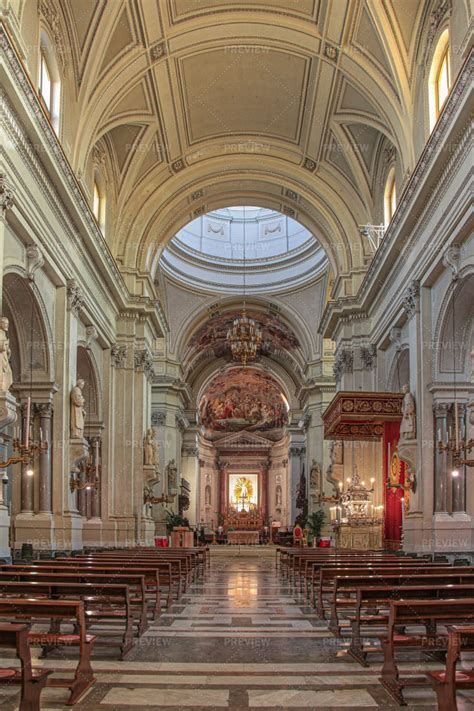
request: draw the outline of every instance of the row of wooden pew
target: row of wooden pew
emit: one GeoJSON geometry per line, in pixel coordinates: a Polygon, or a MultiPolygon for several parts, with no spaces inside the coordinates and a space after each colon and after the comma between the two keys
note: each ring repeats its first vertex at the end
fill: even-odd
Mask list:
{"type": "Polygon", "coordinates": [[[277,550],[277,562],[282,578],[300,595],[314,607],[321,619],[328,619],[329,630],[336,636],[348,641],[348,654],[363,666],[368,666],[368,656],[383,653],[384,658],[380,680],[393,699],[401,705],[405,704],[403,689],[407,686],[424,685],[431,683],[437,694],[439,710],[456,711],[456,689],[474,689],[474,672],[456,668],[462,652],[474,651],[474,566],[454,566],[446,562],[432,562],[429,558],[402,556],[387,552],[289,548],[277,550]],[[445,662],[445,670],[431,671],[419,676],[401,676],[397,662],[401,654],[409,650],[420,650],[445,662]]]}
{"type": "Polygon", "coordinates": [[[0,667],[0,683],[21,684],[20,711],[35,711],[40,708],[40,693],[45,686],[58,686],[70,689],[66,705],[76,704],[95,681],[90,658],[97,645],[118,646],[120,659],[125,659],[148,627],[150,619],[154,619],[176,602],[193,582],[204,575],[209,563],[209,548],[177,549],[137,549],[112,550],[11,565],[0,565],[0,647],[14,647],[20,662],[20,668],[0,667]],[[73,677],[64,679],[50,678],[50,671],[32,667],[30,646],[41,647],[43,657],[58,647],[78,649],[78,662],[73,677]]]}

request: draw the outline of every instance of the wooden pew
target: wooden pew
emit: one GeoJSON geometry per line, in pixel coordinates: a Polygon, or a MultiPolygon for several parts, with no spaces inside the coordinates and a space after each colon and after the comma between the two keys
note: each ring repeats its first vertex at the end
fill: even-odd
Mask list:
{"type": "Polygon", "coordinates": [[[405,686],[425,685],[427,682],[426,675],[419,677],[400,677],[395,654],[401,649],[418,649],[424,651],[446,650],[447,638],[447,632],[439,634],[438,625],[474,624],[474,597],[462,599],[436,600],[406,600],[390,601],[390,607],[387,637],[382,639],[382,646],[384,654],[384,661],[380,680],[386,690],[399,704],[404,705],[403,690],[405,686]],[[423,625],[426,630],[425,635],[418,632],[410,632],[406,628],[415,625],[423,625]],[[403,634],[396,631],[400,628],[404,629],[403,634]]]}
{"type": "MultiPolygon", "coordinates": [[[[315,558],[311,553],[304,552],[303,554],[297,554],[292,557],[292,562],[290,566],[292,573],[292,581],[295,586],[299,583],[299,587],[301,592],[303,591],[303,585],[305,581],[304,573],[311,565],[330,565],[334,563],[338,563],[343,561],[354,562],[363,562],[367,561],[382,562],[392,562],[397,563],[401,560],[392,554],[377,555],[372,554],[365,556],[334,556],[332,560],[323,561],[319,558],[315,558]]],[[[410,562],[416,564],[411,558],[410,562]]]]}
{"type": "Polygon", "coordinates": [[[135,567],[118,561],[116,563],[92,562],[85,560],[75,561],[75,558],[59,558],[57,563],[53,561],[35,561],[35,566],[50,571],[58,570],[78,572],[87,572],[101,574],[133,574],[144,575],[147,592],[151,591],[155,593],[155,599],[154,618],[158,617],[161,611],[160,594],[162,583],[168,588],[166,603],[167,608],[171,607],[173,600],[173,578],[171,570],[171,565],[163,562],[158,563],[139,564],[135,567]]]}
{"type": "MultiPolygon", "coordinates": [[[[381,569],[405,570],[440,569],[453,569],[449,564],[434,564],[430,563],[409,561],[405,562],[389,560],[373,561],[375,560],[357,561],[358,562],[345,560],[332,563],[319,564],[313,564],[311,570],[308,575],[311,579],[311,585],[308,587],[306,595],[311,601],[314,606],[318,607],[318,612],[322,602],[321,595],[323,584],[330,590],[330,583],[327,582],[332,575],[331,571],[341,570],[341,575],[347,572],[359,570],[369,572],[369,570],[381,569]],[[320,571],[324,569],[326,571],[322,576],[320,571]]],[[[321,615],[324,617],[323,610],[321,615]]]]}
{"type": "Polygon", "coordinates": [[[370,573],[351,573],[341,576],[336,575],[334,579],[330,605],[331,611],[329,629],[338,637],[340,633],[339,618],[339,608],[354,608],[356,604],[356,592],[358,588],[363,586],[380,585],[393,588],[406,587],[417,585],[435,585],[443,586],[447,583],[456,584],[465,584],[474,583],[474,569],[460,569],[438,570],[434,568],[427,568],[416,571],[411,570],[397,571],[382,571],[370,573]],[[340,597],[341,593],[346,597],[340,597]]]}
{"type": "Polygon", "coordinates": [[[388,622],[388,610],[390,601],[397,599],[450,599],[474,597],[474,582],[466,584],[432,585],[417,585],[397,587],[382,585],[363,587],[357,587],[355,615],[350,619],[351,625],[351,640],[348,652],[353,658],[363,666],[368,666],[367,657],[370,653],[381,653],[381,647],[373,646],[364,646],[363,637],[380,637],[386,633],[388,622]],[[384,630],[375,632],[374,628],[384,630]],[[368,631],[363,633],[362,628],[368,631]]]}
{"type": "Polygon", "coordinates": [[[50,632],[39,632],[29,631],[28,636],[28,645],[33,646],[40,646],[47,649],[55,647],[79,647],[79,659],[73,679],[47,679],[47,686],[66,688],[70,689],[70,697],[65,703],[69,705],[74,705],[95,682],[93,671],[90,660],[96,636],[87,634],[83,601],[54,600],[15,598],[0,598],[0,617],[10,620],[24,619],[36,622],[50,620],[50,632]],[[76,631],[72,633],[62,633],[60,628],[63,621],[72,622],[76,631]]]}
{"type": "MultiPolygon", "coordinates": [[[[350,593],[355,593],[355,588],[360,585],[379,584],[385,584],[387,577],[392,576],[399,576],[403,579],[412,579],[418,574],[442,574],[451,575],[452,572],[456,573],[459,569],[431,564],[425,564],[421,566],[378,566],[374,565],[369,568],[366,564],[364,567],[325,567],[320,569],[317,583],[313,592],[313,604],[321,618],[325,619],[324,598],[324,593],[329,593],[331,597],[330,607],[332,616],[338,605],[353,605],[354,601],[350,599],[350,593]],[[344,595],[344,599],[336,597],[340,593],[344,595]]],[[[469,572],[465,567],[463,570],[469,572]]]]}
{"type": "Polygon", "coordinates": [[[438,711],[456,711],[457,707],[456,696],[456,689],[474,689],[474,669],[468,670],[456,671],[456,665],[459,660],[462,651],[474,652],[474,625],[455,625],[448,628],[448,641],[445,671],[427,671],[427,676],[437,694],[438,711]]]}
{"type": "Polygon", "coordinates": [[[0,586],[3,581],[26,581],[76,583],[110,584],[121,584],[129,586],[130,596],[131,608],[138,607],[138,635],[142,634],[148,629],[147,602],[145,576],[125,573],[90,573],[86,571],[73,572],[69,566],[62,568],[50,568],[31,565],[14,565],[10,566],[0,566],[0,586]]]}
{"type": "Polygon", "coordinates": [[[7,623],[0,625],[0,649],[15,649],[17,658],[20,660],[21,668],[0,667],[0,684],[21,684],[21,689],[19,711],[40,711],[40,695],[47,682],[48,677],[54,671],[32,667],[30,649],[28,643],[29,626],[25,624],[7,623]]]}
{"type": "Polygon", "coordinates": [[[1,581],[0,586],[0,601],[10,597],[18,598],[23,597],[37,598],[44,597],[50,600],[82,600],[84,604],[86,624],[92,624],[99,625],[113,620],[122,622],[123,626],[119,641],[107,631],[107,635],[99,635],[96,644],[105,644],[109,646],[119,646],[122,660],[134,646],[133,629],[133,618],[130,602],[128,585],[118,585],[86,583],[43,582],[35,581],[22,582],[14,581],[1,581]]]}
{"type": "Polygon", "coordinates": [[[135,558],[131,559],[125,556],[106,557],[90,556],[76,556],[69,558],[62,558],[61,561],[85,565],[99,566],[108,570],[112,568],[128,570],[142,568],[154,568],[160,572],[159,579],[161,586],[167,586],[169,590],[169,600],[172,601],[173,595],[173,586],[176,586],[176,600],[180,599],[182,594],[186,589],[186,574],[182,567],[182,561],[174,558],[166,559],[135,558]]]}
{"type": "Polygon", "coordinates": [[[124,561],[135,564],[144,562],[147,563],[157,563],[163,561],[171,563],[175,580],[185,593],[188,585],[194,581],[198,564],[196,554],[175,553],[157,554],[139,554],[130,555],[126,553],[118,552],[111,552],[109,553],[104,553],[74,556],[75,559],[87,559],[97,561],[105,561],[109,562],[124,561]]]}

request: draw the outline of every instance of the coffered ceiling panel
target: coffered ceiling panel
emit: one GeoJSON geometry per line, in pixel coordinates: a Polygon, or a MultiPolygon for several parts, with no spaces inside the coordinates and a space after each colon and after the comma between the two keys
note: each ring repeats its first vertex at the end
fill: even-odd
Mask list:
{"type": "Polygon", "coordinates": [[[190,143],[220,135],[247,134],[278,137],[295,143],[299,141],[302,114],[304,108],[309,60],[297,55],[253,45],[239,45],[194,54],[181,61],[180,72],[188,134],[190,143]]]}

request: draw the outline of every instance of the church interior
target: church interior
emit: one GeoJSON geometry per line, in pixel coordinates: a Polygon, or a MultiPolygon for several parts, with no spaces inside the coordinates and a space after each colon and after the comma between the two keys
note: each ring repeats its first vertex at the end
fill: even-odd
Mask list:
{"type": "Polygon", "coordinates": [[[474,276],[472,106],[473,4],[466,0],[1,0],[0,295],[0,706],[6,711],[51,709],[278,709],[399,708],[450,711],[474,709],[474,276]]]}

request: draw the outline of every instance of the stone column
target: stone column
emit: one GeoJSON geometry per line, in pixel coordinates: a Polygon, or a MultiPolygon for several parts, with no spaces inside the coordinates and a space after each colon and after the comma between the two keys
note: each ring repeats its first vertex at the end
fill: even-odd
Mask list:
{"type": "Polygon", "coordinates": [[[289,462],[288,469],[287,514],[288,524],[291,525],[294,523],[297,513],[296,502],[297,491],[301,475],[302,457],[305,453],[305,449],[303,445],[303,441],[295,442],[291,433],[291,440],[288,452],[289,462]]]}
{"type": "Polygon", "coordinates": [[[261,467],[260,478],[261,476],[261,510],[264,522],[268,514],[268,464],[266,464],[261,467]]]}
{"type": "Polygon", "coordinates": [[[37,405],[36,410],[39,415],[43,442],[47,442],[48,446],[45,450],[41,450],[39,456],[39,513],[51,513],[52,509],[51,494],[51,427],[52,407],[50,403],[37,405]]]}
{"type": "Polygon", "coordinates": [[[435,513],[447,513],[447,464],[448,458],[446,452],[438,452],[437,445],[440,438],[444,444],[446,441],[446,435],[448,431],[447,416],[448,418],[448,405],[445,403],[436,403],[434,407],[435,419],[435,513]]]}
{"type": "MultiPolygon", "coordinates": [[[[452,513],[464,513],[466,509],[465,482],[466,473],[464,464],[463,466],[458,467],[459,474],[458,477],[452,477],[452,513]]],[[[459,427],[460,433],[460,441],[463,441],[466,430],[466,404],[458,404],[459,427]]],[[[461,452],[461,457],[464,459],[465,453],[461,452]]]]}
{"type": "MultiPolygon", "coordinates": [[[[27,474],[27,471],[33,466],[33,462],[26,464],[21,464],[21,514],[34,514],[34,477],[27,474]]],[[[27,424],[27,406],[25,402],[21,407],[22,421],[22,441],[25,441],[25,436],[27,424]]],[[[31,413],[33,413],[34,409],[33,405],[31,405],[31,413]]]]}
{"type": "Polygon", "coordinates": [[[100,449],[101,441],[99,436],[92,439],[93,453],[94,481],[97,481],[97,486],[91,490],[90,494],[91,504],[90,508],[91,518],[95,519],[99,519],[101,514],[100,509],[100,486],[101,488],[100,473],[97,477],[96,474],[99,470],[101,457],[101,447],[100,449]]]}

